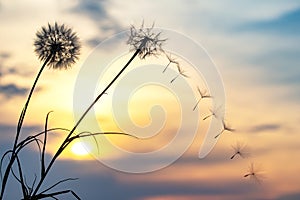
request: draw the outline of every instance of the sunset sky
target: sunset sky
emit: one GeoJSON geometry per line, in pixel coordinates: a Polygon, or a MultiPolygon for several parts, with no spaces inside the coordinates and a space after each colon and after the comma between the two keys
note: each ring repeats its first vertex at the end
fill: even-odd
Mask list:
{"type": "MultiPolygon", "coordinates": [[[[102,159],[116,164],[125,163],[130,159],[115,151],[107,145],[103,136],[97,136],[98,150],[93,138],[84,141],[92,145],[82,149],[79,143],[70,146],[56,162],[45,184],[50,185],[64,178],[80,178],[75,181],[65,183],[53,190],[72,189],[83,199],[174,200],[190,199],[233,200],[237,199],[293,200],[300,199],[300,114],[300,45],[300,2],[296,0],[253,1],[239,1],[227,0],[223,1],[179,0],[141,1],[95,0],[47,0],[43,1],[31,0],[0,0],[0,155],[12,147],[18,118],[30,88],[41,64],[34,52],[33,44],[36,31],[49,23],[63,23],[74,30],[80,39],[82,47],[78,62],[68,70],[59,70],[47,69],[43,73],[26,115],[22,137],[26,137],[30,133],[37,133],[43,130],[46,114],[50,111],[49,127],[62,127],[71,129],[81,112],[91,101],[85,94],[91,90],[97,94],[117,71],[116,67],[126,63],[132,54],[126,46],[126,37],[123,43],[97,50],[97,45],[116,34],[129,30],[131,24],[139,27],[143,20],[147,27],[155,21],[155,26],[185,36],[204,48],[217,68],[223,83],[226,98],[225,119],[235,131],[222,134],[211,152],[204,159],[199,159],[198,153],[213,117],[203,122],[202,118],[210,113],[209,108],[213,107],[213,99],[203,99],[197,111],[192,111],[198,97],[196,86],[205,87],[206,77],[192,79],[195,74],[191,66],[185,70],[191,78],[180,77],[171,84],[170,82],[176,75],[176,66],[171,66],[165,73],[161,73],[168,61],[166,58],[158,58],[152,57],[142,61],[137,58],[127,70],[140,74],[134,79],[129,78],[130,73],[124,75],[118,85],[110,89],[84,121],[80,129],[93,132],[104,131],[115,131],[128,132],[144,139],[140,140],[124,136],[111,136],[107,138],[119,148],[136,153],[152,152],[163,147],[174,139],[181,122],[187,122],[181,126],[182,130],[192,135],[192,122],[199,121],[199,129],[184,154],[172,164],[162,169],[147,173],[127,173],[113,169],[101,163],[98,159],[102,159]],[[92,78],[84,75],[82,69],[90,65],[95,74],[100,73],[102,64],[109,61],[111,66],[106,72],[108,75],[91,86],[92,78]],[[246,158],[237,157],[230,159],[234,152],[232,146],[236,147],[237,143],[246,144],[251,156],[246,158]],[[252,162],[264,181],[258,183],[245,176],[252,162]],[[137,88],[134,83],[152,78],[168,86],[164,88],[154,84],[137,88]],[[187,81],[195,91],[193,98],[188,98],[187,93],[175,94],[166,90],[171,87],[175,91],[185,91],[187,81]],[[82,96],[78,96],[78,88],[83,88],[82,96]],[[131,117],[132,123],[126,120],[127,113],[131,117]],[[85,149],[91,150],[91,154],[86,154],[85,149]],[[159,130],[151,131],[159,125],[159,130]],[[95,116],[97,124],[92,120],[95,116]],[[116,55],[119,51],[124,54],[116,55]]],[[[37,147],[31,145],[21,154],[25,171],[28,175],[28,182],[32,181],[39,168],[37,147]]],[[[51,158],[67,132],[56,132],[49,135],[47,159],[51,158]]],[[[182,143],[189,142],[187,138],[181,136],[180,142],[159,157],[167,159],[175,155],[182,143]]],[[[6,193],[8,199],[19,199],[20,193],[14,192],[16,183],[11,178],[6,193]]],[[[147,159],[138,165],[146,170],[165,162],[155,158],[150,166],[147,159]]],[[[190,54],[194,60],[200,60],[205,68],[205,58],[199,58],[191,46],[190,54]]],[[[186,60],[175,52],[181,63],[186,66],[193,64],[193,60],[186,60]]],[[[176,41],[176,45],[184,49],[189,49],[184,41],[176,41]]],[[[74,199],[69,195],[64,195],[62,199],[74,199]]],[[[165,31],[163,37],[169,38],[165,31]]]]}

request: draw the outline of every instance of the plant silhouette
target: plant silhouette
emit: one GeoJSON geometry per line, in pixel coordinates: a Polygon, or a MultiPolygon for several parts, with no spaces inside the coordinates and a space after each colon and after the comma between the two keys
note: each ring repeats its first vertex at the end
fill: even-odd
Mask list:
{"type": "MultiPolygon", "coordinates": [[[[78,36],[74,31],[63,24],[54,23],[54,25],[49,24],[37,31],[34,43],[35,51],[39,60],[43,63],[38,72],[20,115],[17,125],[17,129],[12,148],[6,151],[1,158],[0,162],[1,186],[0,200],[4,200],[8,180],[11,176],[20,187],[22,191],[22,199],[27,200],[35,200],[48,198],[57,199],[60,195],[67,194],[71,195],[74,199],[81,199],[72,189],[54,190],[61,184],[67,182],[77,180],[76,178],[67,178],[58,180],[53,184],[48,187],[45,183],[47,178],[51,170],[59,157],[73,141],[87,137],[93,137],[96,143],[95,135],[116,135],[130,137],[140,139],[127,133],[113,131],[97,132],[88,132],[90,131],[78,132],[77,130],[79,126],[102,96],[109,90],[135,59],[145,59],[152,56],[159,56],[163,53],[169,61],[161,73],[165,73],[170,65],[175,64],[177,69],[178,74],[170,81],[171,85],[178,77],[190,78],[186,73],[185,69],[181,65],[171,54],[167,54],[163,49],[163,45],[166,43],[167,39],[161,37],[161,32],[156,32],[153,23],[151,27],[145,27],[143,22],[140,27],[131,26],[127,42],[129,49],[132,54],[128,61],[124,64],[120,71],[117,72],[104,88],[89,105],[78,120],[74,124],[71,129],[59,127],[49,127],[49,119],[53,111],[48,112],[45,117],[43,130],[38,133],[33,133],[24,139],[20,139],[25,116],[28,111],[29,104],[42,73],[47,65],[50,69],[59,70],[66,70],[76,63],[80,54],[81,45],[78,36]],[[40,156],[39,163],[33,163],[41,167],[34,176],[34,180],[29,184],[26,180],[26,175],[22,166],[22,161],[20,153],[31,144],[35,144],[38,148],[40,156]],[[58,148],[47,163],[45,158],[47,151],[50,134],[55,131],[65,132],[65,136],[58,148]],[[4,172],[2,177],[2,166],[8,157],[8,162],[4,168],[4,172]]],[[[231,159],[238,155],[243,158],[248,156],[245,145],[238,144],[233,147],[234,153],[231,157],[231,159]]],[[[222,118],[224,107],[222,105],[210,110],[211,114],[202,119],[205,120],[212,116],[218,119],[222,118]]],[[[197,91],[199,96],[193,110],[197,108],[202,99],[213,97],[206,90],[202,90],[197,85],[197,91]]],[[[252,163],[248,171],[243,177],[250,177],[255,179],[259,179],[259,173],[252,163]]],[[[222,131],[214,137],[216,138],[225,131],[231,132],[235,130],[227,125],[223,119],[222,122],[222,131]]]]}
{"type": "Polygon", "coordinates": [[[77,59],[80,52],[81,45],[77,36],[72,30],[64,25],[58,25],[56,22],[54,25],[50,25],[49,23],[47,27],[42,27],[41,31],[38,31],[36,35],[37,39],[35,40],[34,44],[36,48],[35,50],[40,60],[44,62],[37,75],[32,86],[30,91],[26,102],[22,110],[18,121],[15,139],[13,147],[11,150],[6,151],[2,157],[1,161],[5,158],[3,157],[10,155],[10,160],[6,168],[2,181],[0,199],[2,199],[5,191],[7,181],[12,167],[16,159],[18,162],[18,148],[17,150],[19,136],[20,136],[24,120],[31,98],[36,87],[38,81],[42,73],[46,66],[51,67],[55,69],[67,68],[74,64],[77,59]]]}
{"type": "Polygon", "coordinates": [[[19,119],[14,145],[12,149],[5,152],[1,159],[0,168],[1,170],[4,158],[9,156],[9,160],[2,181],[2,186],[0,199],[3,199],[7,181],[11,171],[16,181],[20,184],[24,200],[50,198],[57,199],[58,195],[69,193],[77,199],[81,199],[73,190],[66,190],[51,192],[56,186],[67,181],[76,180],[71,178],[61,180],[49,187],[41,191],[41,187],[57,159],[70,143],[77,139],[85,137],[93,137],[97,135],[123,135],[131,137],[138,138],[129,134],[118,132],[106,132],[92,133],[87,131],[76,134],[76,129],[91,109],[113,84],[137,56],[142,60],[149,56],[158,55],[163,52],[162,46],[166,39],[161,39],[160,34],[153,31],[154,24],[149,28],[145,28],[143,23],[139,29],[131,25],[129,38],[127,42],[130,46],[130,50],[134,52],[132,56],[119,72],[115,76],[105,88],[95,99],[85,111],[76,123],[72,129],[58,128],[48,128],[48,122],[51,111],[46,115],[44,131],[34,135],[29,136],[23,140],[19,141],[21,130],[27,109],[34,90],[42,72],[46,66],[55,69],[68,69],[71,65],[75,63],[78,58],[80,47],[79,39],[73,31],[64,25],[60,25],[56,24],[43,27],[36,34],[37,38],[34,43],[36,52],[40,60],[44,62],[35,80],[19,119]],[[41,169],[39,178],[36,175],[32,184],[28,185],[22,169],[22,164],[18,154],[31,143],[37,143],[41,157],[40,161],[41,169]],[[54,131],[64,131],[68,133],[64,140],[47,165],[45,162],[45,156],[47,145],[48,133],[54,131]],[[16,173],[12,167],[16,164],[18,173],[16,173]]]}

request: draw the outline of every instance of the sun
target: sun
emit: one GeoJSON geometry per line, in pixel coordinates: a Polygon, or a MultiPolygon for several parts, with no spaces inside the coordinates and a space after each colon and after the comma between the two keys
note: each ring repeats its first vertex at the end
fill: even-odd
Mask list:
{"type": "Polygon", "coordinates": [[[72,153],[79,156],[84,156],[89,154],[89,150],[87,145],[81,142],[77,142],[73,144],[71,148],[72,153]]]}

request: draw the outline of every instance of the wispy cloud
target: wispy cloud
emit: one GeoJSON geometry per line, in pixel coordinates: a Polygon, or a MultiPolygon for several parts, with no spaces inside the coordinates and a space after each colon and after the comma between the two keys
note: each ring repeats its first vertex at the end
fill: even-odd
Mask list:
{"type": "Polygon", "coordinates": [[[1,52],[0,55],[0,59],[6,59],[10,57],[12,55],[10,53],[6,52],[1,52]]]}
{"type": "Polygon", "coordinates": [[[287,194],[277,198],[276,200],[299,200],[300,198],[300,193],[290,193],[288,194],[287,194]]]}
{"type": "Polygon", "coordinates": [[[30,75],[33,73],[32,71],[24,70],[24,67],[21,71],[17,66],[15,66],[7,63],[13,60],[13,54],[12,54],[8,52],[2,51],[4,52],[0,52],[0,78],[1,76],[10,75],[29,76],[30,75]]]}
{"type": "MultiPolygon", "coordinates": [[[[73,182],[69,182],[69,186],[78,192],[78,195],[83,199],[121,199],[125,200],[140,199],[145,199],[158,196],[181,196],[185,197],[191,195],[199,197],[200,200],[203,196],[219,198],[226,196],[231,196],[227,199],[241,199],[243,195],[253,193],[255,188],[246,184],[242,184],[238,181],[221,181],[214,183],[207,183],[206,180],[199,180],[196,182],[183,182],[161,181],[159,180],[153,183],[150,179],[156,173],[144,174],[127,174],[109,171],[104,169],[94,161],[87,161],[83,162],[73,161],[59,161],[56,165],[58,173],[54,173],[51,179],[55,180],[55,179],[63,177],[72,177],[76,176],[80,180],[73,182]],[[89,173],[87,169],[92,168],[94,171],[97,166],[98,168],[97,173],[89,173]],[[71,169],[66,171],[62,169],[71,169]]],[[[177,176],[173,172],[170,176],[177,176]]],[[[177,172],[183,174],[186,172],[177,172]]]]}
{"type": "MultiPolygon", "coordinates": [[[[16,131],[16,125],[7,124],[3,123],[0,123],[1,142],[1,144],[0,146],[4,145],[4,141],[12,140],[8,142],[10,144],[15,135],[14,135],[16,131]]],[[[28,126],[24,126],[24,135],[29,134],[27,133],[37,132],[37,130],[42,130],[42,128],[37,125],[32,125],[28,126]]]]}
{"type": "Polygon", "coordinates": [[[0,94],[4,95],[7,98],[11,98],[15,96],[22,96],[26,94],[28,90],[29,89],[25,87],[21,87],[14,84],[9,84],[5,85],[0,85],[0,94]]]}
{"type": "Polygon", "coordinates": [[[110,3],[110,1],[105,0],[101,1],[93,0],[79,0],[79,2],[76,6],[71,9],[70,8],[70,12],[76,13],[80,15],[88,16],[96,25],[98,28],[100,32],[97,36],[92,38],[86,43],[91,46],[95,46],[101,42],[104,39],[112,34],[120,32],[123,28],[118,21],[107,12],[107,8],[106,8],[110,3]]]}
{"type": "Polygon", "coordinates": [[[0,52],[0,79],[2,75],[3,77],[3,68],[6,61],[11,55],[7,52],[0,52]]]}
{"type": "Polygon", "coordinates": [[[265,34],[271,34],[269,33],[283,35],[288,34],[289,36],[293,35],[299,37],[300,29],[299,23],[300,17],[300,8],[297,8],[297,9],[287,12],[283,14],[276,18],[257,22],[247,24],[241,28],[244,31],[251,31],[262,32],[265,34]]]}
{"type": "Polygon", "coordinates": [[[279,124],[262,124],[260,125],[259,125],[252,127],[248,130],[248,132],[253,133],[269,132],[270,131],[277,131],[283,127],[279,124]]]}

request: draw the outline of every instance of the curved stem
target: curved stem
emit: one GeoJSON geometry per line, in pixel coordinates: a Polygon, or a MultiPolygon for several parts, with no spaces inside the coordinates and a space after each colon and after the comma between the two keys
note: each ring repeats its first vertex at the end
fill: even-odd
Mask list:
{"type": "Polygon", "coordinates": [[[36,87],[38,81],[45,67],[50,60],[52,56],[52,54],[50,54],[44,62],[37,75],[30,91],[26,102],[23,108],[18,121],[17,130],[15,138],[14,145],[12,151],[12,156],[6,168],[6,169],[2,182],[0,198],[0,200],[4,199],[3,198],[4,193],[11,168],[16,158],[17,154],[15,153],[18,141],[23,123],[28,106],[33,93],[36,87]]]}
{"type": "MultiPolygon", "coordinates": [[[[133,55],[129,60],[123,67],[119,72],[106,87],[95,99],[82,115],[75,125],[71,130],[67,136],[64,141],[61,145],[58,150],[53,157],[49,163],[49,164],[44,174],[44,176],[42,176],[34,192],[33,191],[33,195],[34,197],[37,193],[43,182],[50,170],[55,161],[63,151],[67,145],[68,141],[71,136],[75,131],[81,122],[85,117],[87,114],[91,109],[97,102],[106,92],[119,77],[134,59],[140,52],[142,48],[138,48],[133,55]]],[[[143,42],[141,46],[145,44],[143,42]]]]}
{"type": "Polygon", "coordinates": [[[45,67],[50,60],[52,56],[52,54],[51,53],[45,61],[38,73],[36,77],[32,87],[29,93],[27,100],[21,113],[19,119],[17,129],[17,131],[14,144],[13,150],[17,149],[16,148],[16,147],[20,133],[23,123],[27,109],[33,93],[37,84],[38,81],[45,67]]]}

